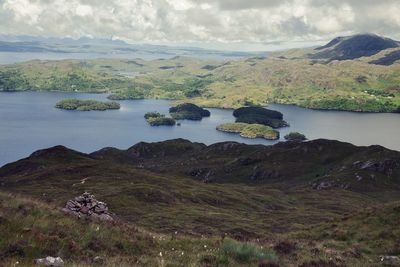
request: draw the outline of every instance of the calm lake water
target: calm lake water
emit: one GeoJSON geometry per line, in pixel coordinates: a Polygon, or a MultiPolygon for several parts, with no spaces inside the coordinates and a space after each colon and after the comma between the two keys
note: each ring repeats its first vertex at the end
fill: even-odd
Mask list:
{"type": "MultiPolygon", "coordinates": [[[[252,144],[272,144],[276,142],[259,139],[245,139],[233,134],[224,133],[214,130],[218,124],[235,121],[231,110],[210,109],[212,116],[199,122],[193,121],[182,121],[181,127],[150,127],[142,116],[149,111],[156,111],[167,113],[171,102],[164,100],[153,100],[119,101],[121,105],[121,110],[80,112],[76,111],[67,111],[54,108],[55,103],[60,100],[66,98],[92,99],[105,100],[107,95],[100,94],[63,93],[42,92],[25,92],[21,93],[0,93],[0,166],[27,156],[36,150],[60,144],[84,152],[90,152],[109,146],[125,149],[141,141],[151,142],[177,138],[183,138],[208,144],[225,141],[234,141],[252,144]]],[[[379,144],[392,149],[400,150],[400,114],[365,114],[346,112],[324,111],[311,110],[285,105],[270,105],[270,108],[281,111],[291,126],[280,130],[282,136],[291,131],[298,131],[304,133],[310,139],[322,138],[335,139],[361,145],[379,144]]]]}

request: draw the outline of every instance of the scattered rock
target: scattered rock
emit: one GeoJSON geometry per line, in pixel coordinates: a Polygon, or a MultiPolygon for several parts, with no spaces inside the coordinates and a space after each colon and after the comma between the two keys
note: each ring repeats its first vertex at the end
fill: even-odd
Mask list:
{"type": "Polygon", "coordinates": [[[64,262],[60,257],[56,257],[46,256],[48,257],[44,258],[37,259],[34,261],[36,265],[46,266],[59,267],[64,266],[64,262]]]}
{"type": "Polygon", "coordinates": [[[400,257],[398,256],[393,256],[383,255],[379,257],[381,262],[388,264],[400,264],[400,257]]]}
{"type": "Polygon", "coordinates": [[[334,188],[340,188],[346,190],[350,188],[351,184],[349,183],[343,183],[339,181],[341,180],[326,180],[320,179],[320,180],[312,182],[311,185],[312,188],[316,190],[324,190],[334,188]]]}
{"type": "Polygon", "coordinates": [[[212,181],[211,175],[212,177],[215,173],[211,169],[207,168],[195,168],[197,169],[192,169],[189,173],[190,176],[195,177],[201,180],[202,182],[207,183],[212,181]]]}
{"type": "Polygon", "coordinates": [[[72,200],[68,200],[63,210],[65,213],[70,214],[79,218],[92,219],[104,221],[112,221],[114,220],[111,214],[109,213],[108,208],[106,203],[97,200],[90,194],[85,192],[82,196],[77,197],[72,200]]]}
{"type": "Polygon", "coordinates": [[[312,187],[313,189],[320,190],[332,188],[334,185],[334,183],[330,181],[319,181],[314,183],[313,182],[312,187]]]}
{"type": "Polygon", "coordinates": [[[385,159],[380,161],[374,160],[369,160],[365,162],[358,161],[353,163],[353,167],[354,166],[362,170],[368,170],[382,173],[388,176],[392,175],[394,170],[400,167],[400,163],[394,160],[390,159],[385,159]]]}
{"type": "Polygon", "coordinates": [[[93,261],[94,264],[101,265],[105,263],[105,262],[104,258],[103,258],[99,256],[95,256],[92,261],[93,261]]]}

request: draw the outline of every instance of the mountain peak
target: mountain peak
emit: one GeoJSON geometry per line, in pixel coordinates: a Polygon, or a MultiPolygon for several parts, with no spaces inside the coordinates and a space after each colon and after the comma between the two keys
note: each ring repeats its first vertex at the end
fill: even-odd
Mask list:
{"type": "Polygon", "coordinates": [[[358,34],[350,36],[342,37],[337,37],[332,40],[327,44],[323,46],[316,48],[317,53],[309,55],[310,58],[317,59],[326,59],[330,61],[335,60],[349,60],[367,56],[371,56],[376,54],[386,49],[399,47],[400,43],[397,41],[371,33],[366,33],[364,34],[358,34]]]}

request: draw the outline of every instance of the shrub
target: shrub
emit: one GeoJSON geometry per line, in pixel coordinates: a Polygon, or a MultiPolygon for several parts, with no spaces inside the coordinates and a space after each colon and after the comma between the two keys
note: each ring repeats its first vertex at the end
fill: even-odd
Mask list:
{"type": "Polygon", "coordinates": [[[222,253],[227,255],[232,258],[236,261],[244,263],[248,263],[258,261],[268,260],[269,261],[277,261],[277,256],[273,252],[259,247],[254,244],[248,243],[239,243],[232,240],[228,239],[223,242],[221,249],[222,253]]]}

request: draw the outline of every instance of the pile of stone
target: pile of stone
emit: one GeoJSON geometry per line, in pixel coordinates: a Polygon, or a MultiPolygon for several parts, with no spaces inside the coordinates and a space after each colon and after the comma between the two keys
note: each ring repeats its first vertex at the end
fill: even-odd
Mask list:
{"type": "Polygon", "coordinates": [[[91,195],[86,192],[80,196],[76,197],[72,200],[68,200],[63,211],[68,214],[75,216],[79,218],[106,221],[112,221],[114,220],[111,214],[110,214],[106,203],[96,200],[93,195],[91,195]]]}

